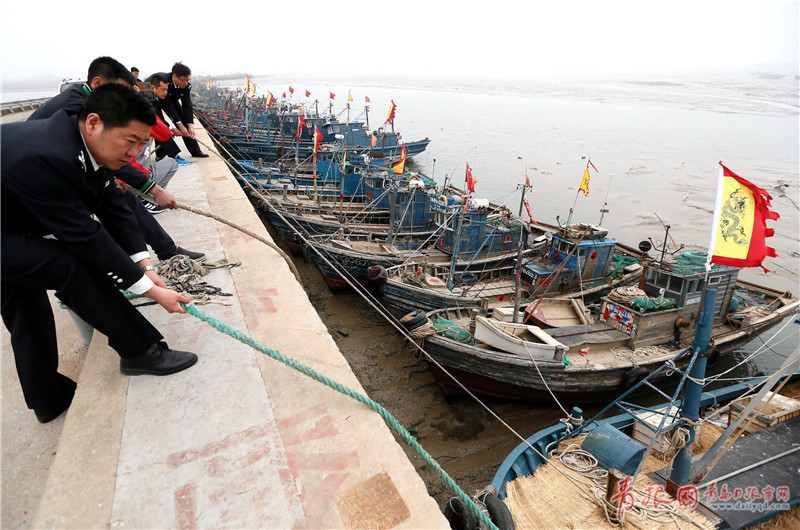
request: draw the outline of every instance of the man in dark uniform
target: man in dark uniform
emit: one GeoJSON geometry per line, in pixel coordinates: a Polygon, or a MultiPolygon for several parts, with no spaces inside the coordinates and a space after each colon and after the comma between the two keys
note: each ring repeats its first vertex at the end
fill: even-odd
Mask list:
{"type": "MultiPolygon", "coordinates": [[[[150,76],[149,80],[153,93],[154,97],[152,102],[157,116],[164,122],[168,123],[163,111],[163,107],[168,94],[168,79],[163,77],[159,74],[154,74],[150,76]]],[[[160,148],[160,155],[171,157],[180,162],[182,159],[179,155],[180,149],[172,137],[163,142],[155,141],[160,148]]],[[[180,132],[173,129],[173,134],[180,135],[180,132]]],[[[157,159],[159,157],[157,152],[157,159]]]]}
{"type": "Polygon", "coordinates": [[[3,320],[10,334],[16,365],[26,402],[42,423],[53,420],[69,407],[77,384],[58,372],[56,329],[47,291],[51,290],[82,319],[107,336],[109,345],[119,353],[122,374],[168,375],[185,369],[197,362],[196,354],[169,349],[160,334],[118,290],[123,289],[154,299],[169,312],[184,312],[180,303],[190,303],[187,297],[167,289],[152,267],[141,232],[114,181],[113,172],[128,162],[146,141],[155,117],[148,101],[129,87],[111,82],[92,91],[77,117],[61,110],[48,119],[0,125],[0,162],[2,251],[0,305],[3,320]]]}
{"type": "Polygon", "coordinates": [[[205,158],[209,155],[202,152],[198,143],[195,139],[193,112],[193,107],[191,97],[190,68],[178,61],[173,65],[171,73],[157,73],[161,77],[168,80],[168,95],[162,102],[162,108],[169,118],[180,131],[181,137],[191,156],[205,158]]]}
{"type": "MultiPolygon", "coordinates": [[[[133,87],[132,76],[122,64],[110,57],[98,57],[90,63],[86,82],[81,86],[76,85],[50,99],[47,103],[32,113],[28,120],[36,120],[48,118],[63,108],[71,115],[76,115],[92,90],[107,83],[118,83],[133,87]]],[[[133,193],[125,193],[125,202],[134,214],[147,243],[151,246],[160,260],[164,261],[178,254],[200,261],[206,258],[204,253],[187,250],[177,246],[171,237],[146,209],[133,193]]],[[[128,184],[144,193],[151,193],[161,207],[177,208],[177,203],[173,195],[156,184],[143,173],[129,163],[116,170],[115,175],[128,184]]]]}

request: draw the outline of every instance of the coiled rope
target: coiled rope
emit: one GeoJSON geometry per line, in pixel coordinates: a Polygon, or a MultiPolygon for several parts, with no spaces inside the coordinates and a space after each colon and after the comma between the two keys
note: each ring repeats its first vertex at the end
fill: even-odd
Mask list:
{"type": "Polygon", "coordinates": [[[460,488],[453,480],[413,437],[383,406],[369,398],[333,380],[311,368],[262,344],[240,331],[229,326],[192,305],[181,304],[185,311],[219,331],[268,356],[363,404],[379,414],[390,427],[416,452],[421,456],[426,463],[437,475],[444,484],[455,493],[458,498],[473,510],[483,523],[490,529],[497,529],[487,516],[460,488]]]}

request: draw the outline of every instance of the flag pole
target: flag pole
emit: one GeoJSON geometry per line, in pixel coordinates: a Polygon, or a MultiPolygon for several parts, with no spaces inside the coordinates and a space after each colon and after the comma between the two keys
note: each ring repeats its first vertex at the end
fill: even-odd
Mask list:
{"type": "Polygon", "coordinates": [[[719,227],[719,221],[723,192],[724,173],[723,170],[722,159],[719,162],[719,167],[715,205],[712,222],[710,240],[705,267],[706,271],[706,282],[711,268],[711,261],[716,242],[716,238],[719,227]]]}
{"type": "Polygon", "coordinates": [[[612,182],[613,182],[613,173],[611,173],[608,187],[606,195],[604,200],[604,204],[600,211],[601,215],[598,225],[602,226],[603,221],[605,213],[609,213],[609,210],[607,208],[607,202],[612,182]]]}

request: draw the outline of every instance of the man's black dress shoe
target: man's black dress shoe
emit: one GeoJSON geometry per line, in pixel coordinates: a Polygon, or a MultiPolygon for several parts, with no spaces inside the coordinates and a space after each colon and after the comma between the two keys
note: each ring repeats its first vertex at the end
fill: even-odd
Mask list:
{"type": "Polygon", "coordinates": [[[40,409],[34,409],[37,420],[41,423],[47,423],[55,419],[68,409],[71,404],[72,398],[74,396],[70,396],[69,399],[54,406],[40,409]]]}
{"type": "Polygon", "coordinates": [[[199,152],[197,153],[192,153],[191,156],[197,158],[206,158],[210,156],[207,153],[203,152],[199,152]]]}
{"type": "Polygon", "coordinates": [[[156,375],[160,376],[173,374],[190,367],[196,363],[199,358],[194,353],[170,349],[165,342],[161,341],[152,345],[142,356],[135,358],[120,358],[120,372],[126,375],[156,375]]]}

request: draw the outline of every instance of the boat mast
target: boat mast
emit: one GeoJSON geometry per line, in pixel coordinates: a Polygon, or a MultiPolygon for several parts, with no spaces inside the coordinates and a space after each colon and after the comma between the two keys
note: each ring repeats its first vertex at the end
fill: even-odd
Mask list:
{"type": "Polygon", "coordinates": [[[689,438],[684,446],[677,454],[673,462],[672,471],[666,486],[667,492],[677,497],[678,486],[688,485],[692,455],[692,449],[695,438],[695,430],[692,423],[699,421],[699,408],[702,392],[708,357],[711,352],[710,345],[717,295],[716,289],[711,289],[706,285],[703,295],[702,309],[699,314],[696,334],[691,348],[698,354],[692,366],[687,380],[683,402],[680,412],[680,417],[689,420],[688,430],[689,438]]]}
{"type": "Polygon", "coordinates": [[[514,310],[512,318],[512,323],[517,323],[520,303],[521,291],[521,280],[522,258],[523,251],[527,237],[527,233],[525,229],[525,225],[522,221],[522,212],[525,201],[525,195],[528,188],[527,181],[527,164],[525,169],[526,181],[526,185],[518,185],[522,190],[519,212],[520,224],[520,238],[517,247],[517,260],[515,266],[515,293],[514,310]]]}
{"type": "Polygon", "coordinates": [[[452,259],[450,275],[448,279],[447,286],[448,290],[452,292],[454,281],[454,275],[455,275],[457,259],[460,242],[461,231],[463,224],[463,218],[468,206],[468,195],[465,199],[464,207],[461,210],[461,214],[459,218],[458,227],[456,232],[455,245],[453,251],[453,257],[452,259]]]}
{"type": "Polygon", "coordinates": [[[607,202],[610,190],[611,184],[613,180],[613,172],[610,176],[609,184],[607,190],[606,197],[605,195],[604,203],[600,211],[601,214],[598,226],[602,226],[605,213],[609,213],[609,210],[607,208],[608,203],[607,202]]]}

